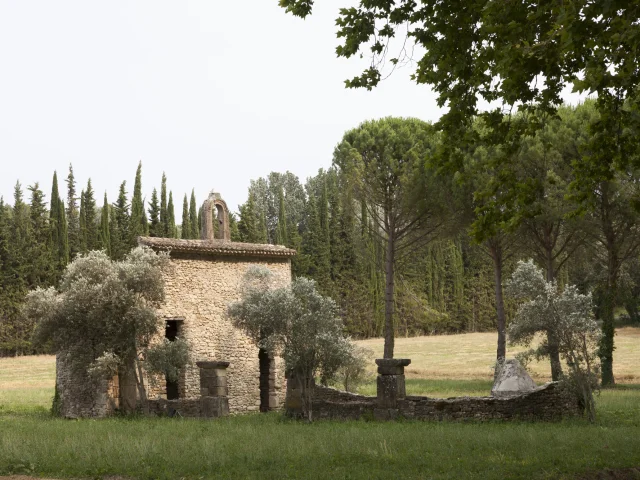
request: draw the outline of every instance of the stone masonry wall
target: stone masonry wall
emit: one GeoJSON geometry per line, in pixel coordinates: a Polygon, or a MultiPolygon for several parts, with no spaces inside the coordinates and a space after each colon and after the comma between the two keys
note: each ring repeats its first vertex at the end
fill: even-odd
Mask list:
{"type": "MultiPolygon", "coordinates": [[[[227,372],[229,407],[231,413],[258,411],[260,405],[258,348],[243,332],[233,327],[226,313],[228,304],[241,298],[244,274],[251,265],[259,264],[269,268],[275,275],[274,286],[281,287],[291,283],[290,259],[286,258],[274,258],[218,256],[186,253],[171,253],[171,268],[165,275],[165,302],[158,315],[165,320],[182,319],[178,336],[188,341],[191,346],[191,363],[185,370],[179,382],[181,398],[200,398],[199,370],[195,361],[213,360],[230,362],[227,372]]],[[[283,405],[285,392],[285,379],[282,362],[276,358],[276,388],[279,404],[283,405]]],[[[163,397],[166,391],[164,382],[161,378],[156,387],[151,389],[149,399],[163,397]]]]}
{"type": "MultiPolygon", "coordinates": [[[[409,419],[424,420],[474,420],[478,421],[495,420],[532,420],[555,421],[567,416],[581,415],[581,411],[575,398],[563,389],[556,381],[540,387],[529,393],[509,398],[479,397],[459,397],[444,399],[416,396],[408,396],[404,399],[398,400],[398,416],[409,419]]],[[[377,398],[357,395],[317,386],[314,397],[313,406],[315,418],[338,419],[347,419],[374,418],[374,411],[377,407],[377,398]]]]}
{"type": "Polygon", "coordinates": [[[56,382],[59,398],[59,407],[60,415],[66,418],[99,417],[107,416],[114,412],[118,405],[117,398],[117,377],[111,380],[104,380],[97,385],[93,383],[86,373],[75,372],[71,369],[64,352],[56,354],[56,382]]]}

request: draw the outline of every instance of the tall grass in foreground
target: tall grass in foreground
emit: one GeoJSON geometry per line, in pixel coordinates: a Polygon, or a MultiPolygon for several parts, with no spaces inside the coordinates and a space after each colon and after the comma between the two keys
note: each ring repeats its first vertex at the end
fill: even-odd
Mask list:
{"type": "MultiPolygon", "coordinates": [[[[286,420],[279,414],[237,416],[213,421],[159,418],[110,419],[73,421],[53,418],[37,410],[10,408],[0,415],[0,473],[26,473],[38,476],[88,478],[117,475],[142,479],[213,478],[429,478],[437,479],[458,478],[502,479],[507,478],[568,478],[589,470],[640,465],[640,386],[604,391],[598,400],[600,416],[594,426],[578,419],[555,423],[450,423],[403,421],[386,423],[372,422],[336,422],[320,421],[310,425],[286,420]]],[[[479,387],[473,384],[457,394],[463,394],[479,387]]]]}
{"type": "MultiPolygon", "coordinates": [[[[160,418],[113,418],[102,420],[66,420],[53,418],[48,414],[53,394],[53,357],[31,357],[19,359],[0,359],[0,474],[27,474],[52,478],[97,478],[119,476],[142,479],[215,478],[325,478],[374,479],[378,478],[455,479],[540,479],[573,478],[586,471],[640,466],[640,385],[622,385],[596,396],[598,415],[595,425],[578,418],[556,423],[495,422],[487,423],[450,423],[403,421],[386,423],[370,422],[317,422],[311,425],[286,420],[279,414],[240,416],[210,421],[160,418]]],[[[488,395],[492,381],[483,374],[474,377],[465,362],[475,354],[458,354],[452,347],[450,354],[439,359],[441,371],[468,378],[463,380],[414,378],[411,374],[407,380],[407,393],[435,397],[488,395]]],[[[623,353],[629,366],[634,365],[636,352],[628,346],[623,353]]],[[[375,386],[374,381],[361,389],[361,393],[375,395],[375,386]]],[[[418,368],[434,368],[431,359],[424,357],[418,368]]],[[[413,356],[408,344],[403,347],[409,355],[413,356]]]]}

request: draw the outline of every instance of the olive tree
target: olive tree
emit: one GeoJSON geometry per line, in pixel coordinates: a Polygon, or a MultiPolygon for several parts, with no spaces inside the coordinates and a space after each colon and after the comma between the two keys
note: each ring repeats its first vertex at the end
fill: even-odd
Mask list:
{"type": "Polygon", "coordinates": [[[294,381],[302,393],[302,411],[308,421],[312,421],[312,400],[314,377],[319,376],[328,381],[334,377],[338,369],[350,360],[353,354],[353,345],[343,332],[343,324],[338,315],[338,308],[333,300],[318,293],[315,281],[300,276],[288,286],[280,288],[270,288],[272,273],[265,267],[254,267],[249,269],[245,277],[246,286],[241,300],[230,305],[228,312],[235,326],[243,330],[261,347],[272,355],[280,355],[284,360],[286,374],[289,382],[294,381]]]}
{"type": "MultiPolygon", "coordinates": [[[[80,375],[90,374],[86,378],[95,380],[118,373],[122,410],[131,413],[136,407],[136,390],[142,401],[146,400],[143,378],[143,359],[152,348],[152,341],[164,323],[156,315],[156,309],[164,299],[164,285],[162,270],[168,266],[169,259],[168,254],[155,252],[147,247],[134,248],[122,261],[112,261],[105,252],[93,251],[77,257],[65,270],[59,289],[38,289],[29,293],[24,309],[24,314],[36,322],[35,339],[39,344],[51,343],[55,351],[64,354],[74,372],[80,375]]],[[[184,355],[172,355],[184,364],[184,355]]],[[[179,368],[184,365],[174,365],[179,368]]]]}
{"type": "Polygon", "coordinates": [[[558,341],[558,350],[568,366],[568,373],[563,378],[574,390],[591,421],[595,420],[595,407],[593,392],[598,384],[599,365],[597,353],[601,335],[599,328],[594,318],[591,294],[581,294],[575,285],[567,285],[561,292],[555,281],[550,282],[546,281],[542,271],[531,260],[527,262],[520,261],[507,286],[508,291],[515,297],[523,301],[509,327],[508,334],[510,343],[531,346],[537,333],[545,333],[537,347],[524,352],[520,356],[525,361],[532,357],[540,358],[549,356],[549,347],[548,338],[553,337],[558,341]]]}

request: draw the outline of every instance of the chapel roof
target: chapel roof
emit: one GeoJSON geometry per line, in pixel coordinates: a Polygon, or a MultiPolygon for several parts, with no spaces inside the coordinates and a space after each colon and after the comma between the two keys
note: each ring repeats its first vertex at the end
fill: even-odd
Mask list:
{"type": "Polygon", "coordinates": [[[202,240],[180,239],[149,237],[138,237],[138,241],[139,245],[147,246],[157,250],[167,251],[181,253],[189,253],[205,255],[210,255],[276,257],[291,257],[296,255],[297,251],[280,245],[262,244],[256,244],[218,240],[202,240]]]}

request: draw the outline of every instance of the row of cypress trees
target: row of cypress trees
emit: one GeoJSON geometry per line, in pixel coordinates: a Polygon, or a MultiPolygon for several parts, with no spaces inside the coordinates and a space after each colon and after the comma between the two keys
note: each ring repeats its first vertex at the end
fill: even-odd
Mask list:
{"type": "MultiPolygon", "coordinates": [[[[181,222],[177,225],[173,195],[163,174],[159,190],[154,188],[148,203],[142,196],[142,164],[136,170],[132,197],[128,196],[126,180],[121,183],[115,202],[111,203],[105,194],[100,207],[90,180],[79,192],[72,166],[66,178],[66,196],[62,197],[58,176],[54,173],[49,208],[37,183],[29,187],[30,201],[25,203],[21,186],[16,184],[13,207],[0,200],[0,319],[0,354],[32,353],[29,341],[31,325],[26,325],[18,313],[27,290],[57,284],[66,265],[74,257],[94,249],[103,249],[114,259],[120,259],[135,245],[138,235],[194,239],[200,237],[200,220],[194,191],[183,199],[181,222]]],[[[239,222],[233,213],[230,218],[231,239],[235,241],[281,244],[296,249],[298,254],[293,261],[293,274],[307,276],[317,281],[321,290],[339,303],[349,332],[354,336],[367,337],[381,335],[384,322],[384,278],[379,267],[385,255],[373,238],[376,233],[363,205],[355,204],[349,187],[333,168],[308,179],[304,186],[294,174],[273,172],[268,177],[252,181],[246,202],[239,207],[239,222]]],[[[465,236],[433,243],[417,253],[410,264],[400,266],[398,272],[397,308],[399,312],[398,335],[487,330],[495,328],[491,266],[465,236]]]]}
{"type": "Polygon", "coordinates": [[[121,182],[116,202],[110,203],[105,192],[101,208],[98,204],[90,178],[78,195],[78,185],[71,165],[66,180],[66,197],[61,192],[57,171],[53,175],[52,188],[48,206],[45,195],[37,182],[27,188],[30,199],[25,202],[23,189],[19,182],[15,186],[12,206],[0,198],[0,355],[33,353],[30,341],[32,326],[20,314],[20,308],[27,292],[32,289],[57,285],[66,266],[75,256],[97,249],[105,250],[113,259],[121,259],[137,242],[137,237],[141,235],[176,238],[200,238],[198,211],[193,190],[190,199],[184,197],[181,225],[176,224],[173,194],[167,190],[167,179],[163,173],[159,194],[155,187],[148,205],[142,195],[142,165],[138,164],[132,196],[129,200],[126,181],[121,182]]]}
{"type": "MultiPolygon", "coordinates": [[[[384,276],[380,267],[384,260],[384,253],[374,239],[376,231],[364,205],[356,205],[347,181],[334,168],[320,171],[303,186],[298,178],[290,172],[283,173],[273,172],[266,177],[252,181],[246,202],[240,206],[236,238],[250,243],[272,243],[285,245],[299,252],[293,260],[293,274],[315,278],[322,293],[329,295],[339,303],[348,331],[356,337],[381,336],[384,322],[384,276]]],[[[457,238],[439,241],[423,248],[414,255],[410,264],[399,266],[397,277],[398,334],[404,335],[491,330],[495,328],[494,290],[491,265],[477,246],[471,244],[466,234],[457,238]]]]}

